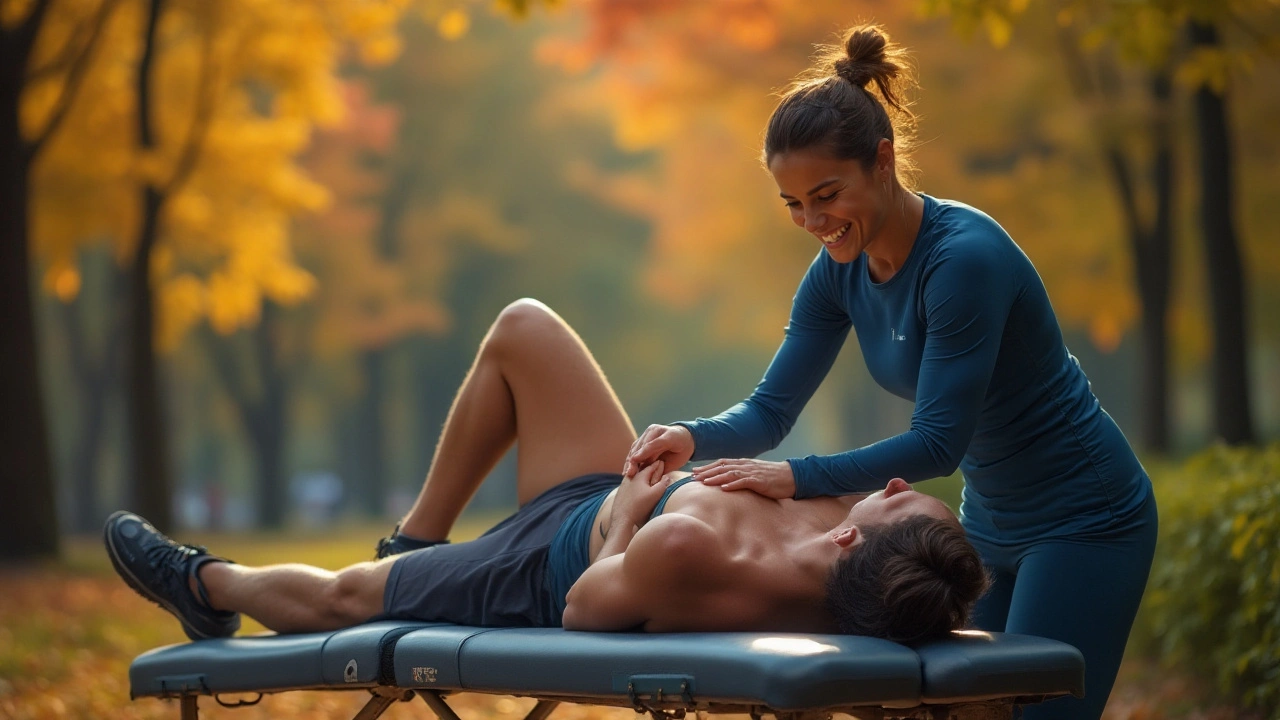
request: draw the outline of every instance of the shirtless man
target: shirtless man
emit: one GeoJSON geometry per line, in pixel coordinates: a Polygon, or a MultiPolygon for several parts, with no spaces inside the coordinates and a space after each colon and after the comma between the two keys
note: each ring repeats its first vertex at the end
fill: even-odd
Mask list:
{"type": "Polygon", "coordinates": [[[492,325],[454,402],[421,494],[392,536],[379,543],[379,559],[332,572],[304,565],[242,566],[164,537],[137,515],[116,512],[105,526],[106,551],[128,585],[177,616],[191,639],[232,635],[243,612],[279,633],[330,630],[386,616],[490,626],[557,626],[581,630],[714,631],[721,630],[840,631],[913,641],[961,627],[987,582],[979,560],[947,506],[896,479],[872,495],[792,501],[721,491],[651,465],[628,480],[616,473],[636,436],[628,417],[584,344],[567,324],[543,304],[524,299],[507,307],[492,325]],[[517,512],[474,541],[449,545],[447,534],[484,477],[517,439],[517,512]]]}

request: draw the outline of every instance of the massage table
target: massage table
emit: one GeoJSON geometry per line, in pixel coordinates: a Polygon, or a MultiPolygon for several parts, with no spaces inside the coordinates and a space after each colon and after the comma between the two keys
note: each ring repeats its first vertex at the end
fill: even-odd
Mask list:
{"type": "Polygon", "coordinates": [[[538,700],[524,720],[545,720],[560,702],[629,707],[660,720],[675,720],[689,711],[775,716],[779,720],[813,720],[838,712],[869,719],[966,720],[1012,718],[1015,707],[1063,695],[1083,696],[1084,657],[1071,645],[1041,638],[1010,634],[960,631],[945,639],[910,647],[870,637],[773,633],[630,634],[573,632],[560,629],[490,628],[396,621],[380,621],[332,632],[252,636],[200,641],[155,649],[136,657],[130,668],[131,697],[178,698],[182,720],[197,720],[199,695],[210,695],[226,706],[256,703],[262,694],[299,690],[360,690],[371,695],[354,720],[375,720],[393,703],[420,697],[441,720],[461,720],[445,700],[450,693],[466,692],[520,696],[538,700]],[[257,698],[226,703],[220,695],[252,695],[257,698]]]}

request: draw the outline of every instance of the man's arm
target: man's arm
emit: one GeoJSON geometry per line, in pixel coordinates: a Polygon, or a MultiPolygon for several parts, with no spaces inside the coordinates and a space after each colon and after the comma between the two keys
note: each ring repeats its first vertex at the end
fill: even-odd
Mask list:
{"type": "Polygon", "coordinates": [[[683,604],[690,599],[690,590],[709,593],[717,589],[720,578],[708,558],[724,557],[718,536],[705,522],[687,515],[671,514],[653,519],[637,532],[632,528],[630,541],[621,552],[605,557],[603,552],[570,589],[562,625],[569,630],[616,631],[634,629],[655,618],[656,614],[675,604],[683,604]]]}

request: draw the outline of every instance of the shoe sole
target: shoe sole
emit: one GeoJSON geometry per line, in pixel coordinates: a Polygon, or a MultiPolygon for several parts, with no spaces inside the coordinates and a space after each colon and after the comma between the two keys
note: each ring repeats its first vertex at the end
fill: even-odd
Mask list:
{"type": "Polygon", "coordinates": [[[114,543],[112,530],[118,518],[134,514],[126,511],[117,511],[108,518],[104,530],[104,539],[108,556],[114,568],[129,587],[147,599],[170,612],[180,623],[187,637],[192,640],[198,640],[218,638],[223,636],[202,633],[183,620],[182,615],[174,605],[144,585],[128,568],[118,557],[119,553],[114,543]]]}

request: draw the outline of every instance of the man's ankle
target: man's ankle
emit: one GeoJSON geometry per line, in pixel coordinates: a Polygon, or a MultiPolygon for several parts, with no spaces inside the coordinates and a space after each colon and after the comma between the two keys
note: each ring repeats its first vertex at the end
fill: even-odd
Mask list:
{"type": "Polygon", "coordinates": [[[449,542],[446,538],[433,539],[410,534],[398,527],[393,531],[392,538],[399,539],[402,543],[415,549],[441,544],[445,544],[449,542]]]}
{"type": "Polygon", "coordinates": [[[232,562],[222,559],[211,559],[200,564],[189,578],[189,588],[199,603],[216,612],[228,612],[229,609],[221,607],[217,601],[220,591],[229,575],[232,562]]]}

